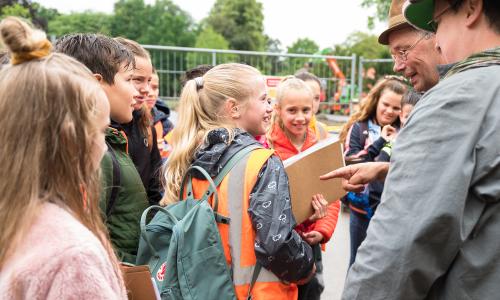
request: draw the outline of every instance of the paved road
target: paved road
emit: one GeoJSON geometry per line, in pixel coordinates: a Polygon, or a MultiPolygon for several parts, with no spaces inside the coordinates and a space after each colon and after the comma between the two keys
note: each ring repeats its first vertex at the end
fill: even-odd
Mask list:
{"type": "Polygon", "coordinates": [[[335,300],[340,299],[347,271],[349,256],[349,213],[341,210],[341,214],[338,221],[333,237],[327,245],[326,250],[323,254],[325,290],[322,295],[322,299],[327,300],[335,300]]]}

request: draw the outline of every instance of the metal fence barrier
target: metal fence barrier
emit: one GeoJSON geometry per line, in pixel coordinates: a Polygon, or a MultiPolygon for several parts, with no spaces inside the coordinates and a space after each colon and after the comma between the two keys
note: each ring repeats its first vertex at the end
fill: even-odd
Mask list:
{"type": "MultiPolygon", "coordinates": [[[[358,88],[357,95],[361,97],[372,87],[368,86],[365,86],[365,78],[368,76],[363,76],[366,74],[368,67],[374,66],[376,64],[387,64],[387,67],[383,75],[392,74],[392,70],[393,60],[391,59],[366,59],[362,57],[359,57],[358,64],[358,82],[357,86],[358,88]]],[[[376,82],[376,77],[372,79],[376,82]]]]}
{"type": "Polygon", "coordinates": [[[270,76],[280,76],[293,75],[306,64],[311,66],[309,71],[320,78],[325,92],[325,101],[320,106],[323,112],[348,115],[352,110],[352,100],[355,96],[356,70],[356,55],[346,56],[311,55],[245,51],[192,48],[167,46],[143,45],[150,52],[153,64],[158,72],[160,79],[160,95],[163,100],[176,100],[180,97],[181,85],[181,79],[185,71],[202,64],[214,65],[231,62],[244,63],[255,67],[260,70],[263,75],[270,76]]]}

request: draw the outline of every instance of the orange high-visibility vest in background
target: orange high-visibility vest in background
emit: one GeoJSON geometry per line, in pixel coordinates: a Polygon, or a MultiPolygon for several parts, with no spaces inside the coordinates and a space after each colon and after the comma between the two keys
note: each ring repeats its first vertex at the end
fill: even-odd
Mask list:
{"type": "MultiPolygon", "coordinates": [[[[239,300],[247,299],[248,290],[256,263],[256,258],[254,249],[255,241],[255,232],[248,211],[250,200],[250,194],[257,181],[259,172],[269,157],[273,154],[273,150],[265,149],[257,149],[238,162],[223,180],[217,189],[219,197],[218,214],[230,217],[230,224],[224,224],[218,223],[218,228],[220,233],[226,260],[232,271],[236,294],[239,300]]],[[[262,300],[266,299],[281,300],[298,299],[297,285],[283,283],[271,272],[262,267],[251,294],[253,300],[262,300]]],[[[192,179],[194,197],[200,199],[208,184],[206,180],[192,179]]]]}
{"type": "Polygon", "coordinates": [[[168,158],[168,157],[170,153],[170,147],[165,139],[164,140],[163,133],[163,126],[162,122],[158,121],[160,122],[155,123],[154,126],[156,133],[157,140],[157,144],[160,154],[161,158],[168,158]]]}

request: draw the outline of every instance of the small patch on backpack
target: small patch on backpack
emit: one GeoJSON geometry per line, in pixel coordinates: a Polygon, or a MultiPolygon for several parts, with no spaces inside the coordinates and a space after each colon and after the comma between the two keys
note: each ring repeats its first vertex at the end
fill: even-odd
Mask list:
{"type": "Polygon", "coordinates": [[[157,280],[159,281],[163,281],[165,276],[166,268],[166,262],[164,262],[158,270],[156,276],[157,280]]]}

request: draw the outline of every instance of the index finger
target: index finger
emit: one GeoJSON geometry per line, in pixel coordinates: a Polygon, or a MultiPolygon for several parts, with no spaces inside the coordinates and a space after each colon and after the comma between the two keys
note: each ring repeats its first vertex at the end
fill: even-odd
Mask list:
{"type": "Polygon", "coordinates": [[[336,178],[343,178],[347,179],[351,177],[351,171],[350,166],[345,166],[347,167],[342,167],[340,168],[325,174],[321,175],[320,178],[322,180],[326,180],[336,178]]]}

